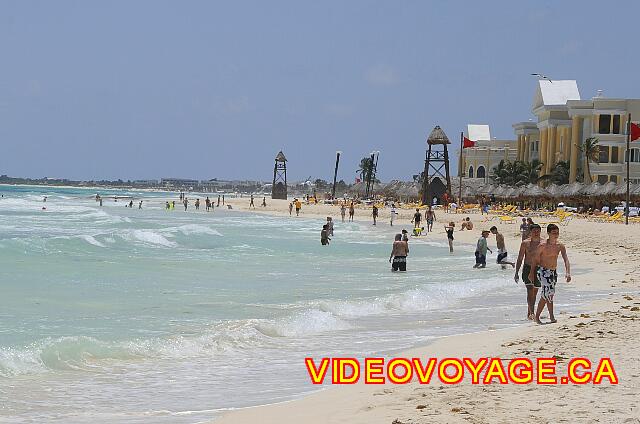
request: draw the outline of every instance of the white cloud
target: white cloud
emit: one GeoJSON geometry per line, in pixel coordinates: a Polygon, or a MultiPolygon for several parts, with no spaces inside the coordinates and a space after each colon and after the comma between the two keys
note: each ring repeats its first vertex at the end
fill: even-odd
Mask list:
{"type": "Polygon", "coordinates": [[[365,71],[365,80],[372,85],[381,86],[385,86],[394,85],[398,83],[398,78],[396,70],[392,67],[387,65],[380,64],[371,67],[365,71]]]}

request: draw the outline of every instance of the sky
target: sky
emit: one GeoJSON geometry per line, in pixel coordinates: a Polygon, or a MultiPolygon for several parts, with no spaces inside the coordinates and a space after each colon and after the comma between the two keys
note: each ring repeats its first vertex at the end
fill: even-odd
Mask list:
{"type": "MultiPolygon", "coordinates": [[[[275,155],[282,149],[288,160],[288,180],[332,179],[336,150],[343,151],[338,178],[352,183],[361,158],[379,150],[379,177],[384,181],[409,178],[424,169],[425,139],[435,125],[440,125],[451,139],[454,157],[460,134],[468,123],[489,124],[494,138],[514,139],[512,124],[532,118],[531,108],[538,72],[555,79],[577,79],[582,98],[592,98],[600,88],[607,97],[640,98],[638,75],[640,57],[627,49],[637,48],[640,2],[537,1],[533,2],[495,1],[194,1],[0,1],[0,174],[37,178],[44,176],[75,179],[157,179],[165,177],[271,180],[275,155]]],[[[453,176],[458,164],[452,160],[453,176]]]]}

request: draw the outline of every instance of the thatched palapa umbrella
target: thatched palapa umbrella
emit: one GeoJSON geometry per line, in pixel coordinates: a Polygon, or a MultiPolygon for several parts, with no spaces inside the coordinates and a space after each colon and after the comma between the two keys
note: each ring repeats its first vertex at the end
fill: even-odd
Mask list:
{"type": "Polygon", "coordinates": [[[598,197],[602,187],[602,185],[597,182],[593,182],[585,187],[582,191],[581,194],[587,197],[598,197]]]}
{"type": "Polygon", "coordinates": [[[585,187],[584,183],[579,182],[575,182],[568,185],[563,185],[561,191],[559,194],[560,197],[567,198],[572,198],[580,196],[585,187]]]}
{"type": "Polygon", "coordinates": [[[546,190],[551,198],[555,198],[560,197],[560,196],[562,192],[562,187],[553,183],[546,187],[546,190]]]}
{"type": "Polygon", "coordinates": [[[547,197],[549,196],[549,193],[545,190],[538,186],[530,183],[525,188],[522,193],[522,197],[537,199],[547,197]]]}

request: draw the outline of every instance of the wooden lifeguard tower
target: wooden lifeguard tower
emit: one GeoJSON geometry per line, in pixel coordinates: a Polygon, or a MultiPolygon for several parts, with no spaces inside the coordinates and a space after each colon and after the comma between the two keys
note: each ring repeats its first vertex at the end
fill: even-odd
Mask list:
{"type": "Polygon", "coordinates": [[[272,194],[272,199],[287,199],[287,185],[286,164],[287,160],[282,151],[280,151],[277,155],[275,159],[274,171],[273,175],[272,194]]]}
{"type": "Polygon", "coordinates": [[[422,205],[431,205],[431,200],[434,196],[440,199],[446,191],[451,196],[451,185],[449,167],[448,145],[451,143],[443,130],[439,126],[435,126],[427,140],[428,149],[426,153],[425,166],[423,174],[422,191],[422,205]]]}

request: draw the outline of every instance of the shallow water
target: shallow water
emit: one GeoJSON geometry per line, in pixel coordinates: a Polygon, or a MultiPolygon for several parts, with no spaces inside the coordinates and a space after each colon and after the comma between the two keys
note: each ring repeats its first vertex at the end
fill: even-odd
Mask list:
{"type": "MultiPolygon", "coordinates": [[[[145,196],[143,210],[124,208],[124,202],[105,199],[103,208],[97,206],[91,190],[0,187],[0,286],[0,422],[62,422],[193,423],[213,417],[220,410],[291,399],[317,389],[308,382],[303,357],[328,355],[355,356],[386,354],[425,343],[438,336],[522,324],[524,289],[513,283],[512,272],[491,268],[473,272],[473,247],[457,245],[455,254],[449,255],[443,235],[412,242],[407,274],[389,272],[390,230],[357,223],[336,223],[334,239],[329,247],[319,245],[321,221],[237,213],[219,208],[213,213],[178,210],[165,211],[163,205],[168,195],[114,191],[106,194],[145,196]]],[[[583,298],[569,291],[561,308],[579,308],[583,298]]]]}

